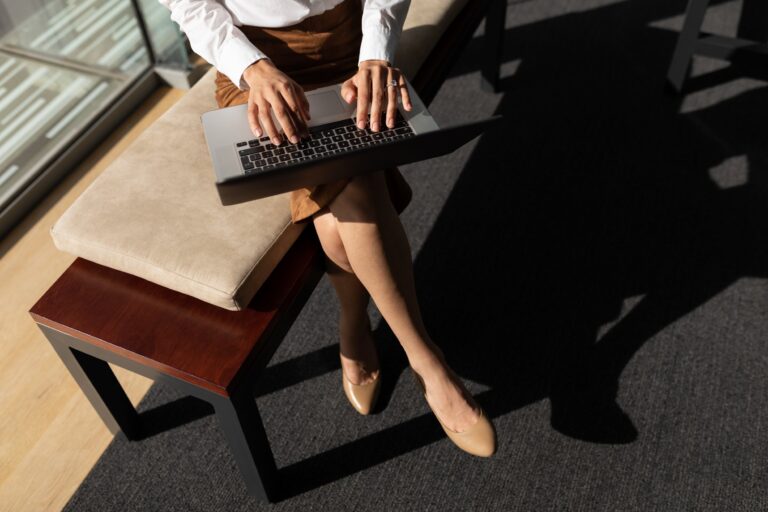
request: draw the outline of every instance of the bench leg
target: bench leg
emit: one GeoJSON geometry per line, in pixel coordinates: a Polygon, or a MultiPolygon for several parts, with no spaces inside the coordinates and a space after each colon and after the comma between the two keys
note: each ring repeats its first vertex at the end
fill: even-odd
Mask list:
{"type": "Polygon", "coordinates": [[[498,92],[500,88],[500,71],[503,55],[504,37],[507,7],[507,0],[490,0],[490,4],[488,12],[485,19],[484,52],[481,74],[481,89],[491,92],[498,92]]]}
{"type": "Polygon", "coordinates": [[[249,492],[263,501],[274,501],[277,469],[261,418],[254,397],[248,391],[238,393],[228,398],[222,397],[212,401],[218,418],[249,492]]]}
{"type": "Polygon", "coordinates": [[[140,438],[140,426],[138,414],[126,394],[108,363],[102,360],[77,350],[56,338],[66,338],[65,334],[54,331],[47,332],[44,328],[43,332],[67,368],[105,424],[114,435],[121,430],[128,439],[135,440],[140,438]]]}
{"type": "Polygon", "coordinates": [[[683,28],[679,35],[667,76],[669,85],[678,93],[681,91],[692,59],[694,55],[700,32],[710,0],[689,0],[686,12],[683,28]]]}

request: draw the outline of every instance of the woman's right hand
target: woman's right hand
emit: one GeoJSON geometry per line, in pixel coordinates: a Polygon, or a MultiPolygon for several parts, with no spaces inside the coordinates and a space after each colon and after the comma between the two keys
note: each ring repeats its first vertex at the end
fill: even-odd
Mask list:
{"type": "Polygon", "coordinates": [[[248,103],[248,120],[255,137],[261,137],[264,132],[269,136],[273,144],[278,145],[282,143],[282,137],[269,112],[274,112],[276,118],[287,138],[293,144],[298,143],[300,138],[308,135],[307,122],[310,118],[309,111],[309,103],[301,86],[274,66],[270,59],[261,59],[248,67],[243,74],[243,78],[250,88],[248,103]]]}

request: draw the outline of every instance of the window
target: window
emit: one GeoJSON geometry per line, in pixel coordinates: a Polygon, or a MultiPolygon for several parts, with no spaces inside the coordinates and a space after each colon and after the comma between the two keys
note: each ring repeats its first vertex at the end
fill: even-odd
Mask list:
{"type": "MultiPolygon", "coordinates": [[[[154,0],[0,0],[0,215],[5,214],[35,183],[52,162],[71,149],[89,126],[118,102],[138,80],[152,74],[152,59],[188,66],[185,43],[167,10],[154,0]],[[152,47],[150,53],[140,28],[136,7],[143,18],[152,47]]],[[[8,228],[0,225],[0,234],[8,228]]]]}

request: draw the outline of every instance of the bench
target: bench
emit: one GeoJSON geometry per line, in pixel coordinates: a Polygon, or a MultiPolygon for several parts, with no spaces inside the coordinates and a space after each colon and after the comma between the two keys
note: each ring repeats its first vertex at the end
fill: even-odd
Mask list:
{"type": "MultiPolygon", "coordinates": [[[[118,201],[131,194],[126,172],[145,172],[138,165],[164,165],[157,155],[129,148],[83,195],[53,228],[56,245],[79,256],[29,311],[31,315],[109,429],[134,441],[142,438],[141,420],[110,368],[108,362],[176,387],[212,404],[250,494],[272,502],[279,496],[278,473],[254,397],[255,383],[323,274],[323,255],[314,230],[286,225],[280,196],[251,207],[261,213],[268,228],[259,253],[232,265],[252,266],[249,273],[228,275],[214,286],[200,281],[206,276],[198,269],[197,281],[189,278],[189,267],[200,254],[192,254],[189,260],[175,260],[176,268],[158,268],[165,261],[151,258],[157,249],[152,240],[147,241],[142,253],[129,253],[128,243],[139,238],[129,225],[113,242],[123,244],[118,252],[101,246],[112,242],[110,229],[116,229],[124,205],[118,201]],[[97,196],[108,186],[121,187],[127,192],[102,204],[97,196]],[[235,278],[242,287],[227,289],[235,278]],[[98,230],[109,231],[93,239],[98,230]],[[136,261],[144,256],[143,269],[136,261]],[[100,258],[113,258],[105,264],[100,258]]],[[[418,70],[407,70],[417,91],[427,104],[433,99],[457,55],[489,12],[505,14],[506,0],[452,2],[448,0],[415,0],[402,40],[413,61],[419,63],[418,70]],[[441,24],[418,26],[438,13],[443,16],[441,24]]],[[[488,33],[485,40],[496,68],[487,63],[482,67],[485,87],[497,87],[502,33],[488,33]]],[[[129,214],[145,218],[160,240],[179,233],[164,233],[183,226],[164,226],[156,213],[133,209],[129,214]]],[[[209,76],[200,81],[179,104],[187,110],[197,105],[194,100],[213,93],[209,76]]],[[[199,111],[177,111],[171,118],[158,120],[160,131],[199,116],[199,111]]],[[[178,224],[187,214],[183,204],[172,204],[183,211],[172,219],[178,224]]],[[[188,251],[201,241],[180,239],[188,251]]],[[[495,30],[504,30],[503,20],[487,25],[495,30]]]]}

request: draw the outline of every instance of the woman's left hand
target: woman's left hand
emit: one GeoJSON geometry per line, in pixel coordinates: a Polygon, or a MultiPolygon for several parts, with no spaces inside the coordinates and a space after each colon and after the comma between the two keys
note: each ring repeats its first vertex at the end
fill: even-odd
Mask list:
{"type": "Polygon", "coordinates": [[[412,107],[405,80],[399,69],[390,66],[387,61],[377,60],[368,60],[359,63],[358,72],[343,84],[341,90],[343,98],[350,104],[357,100],[356,122],[359,129],[365,129],[370,112],[371,130],[377,132],[381,130],[380,122],[383,109],[386,108],[386,125],[390,128],[394,127],[396,117],[398,97],[402,98],[403,107],[409,112],[412,107]]]}

